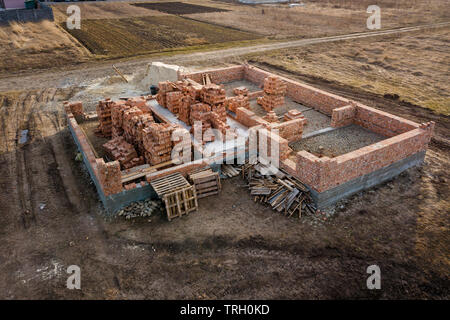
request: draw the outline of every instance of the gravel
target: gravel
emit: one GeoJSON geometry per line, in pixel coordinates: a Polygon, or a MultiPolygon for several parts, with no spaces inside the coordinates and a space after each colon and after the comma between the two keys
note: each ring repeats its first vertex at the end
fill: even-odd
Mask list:
{"type": "Polygon", "coordinates": [[[134,202],[122,209],[117,214],[126,218],[127,219],[131,219],[141,217],[149,217],[153,214],[162,211],[161,202],[148,199],[143,201],[134,202]]]}
{"type": "Polygon", "coordinates": [[[375,133],[357,125],[351,125],[346,127],[340,128],[323,134],[300,140],[290,145],[292,149],[296,152],[301,150],[305,150],[316,155],[319,155],[331,157],[335,157],[361,148],[380,141],[386,139],[384,136],[375,133]]]}

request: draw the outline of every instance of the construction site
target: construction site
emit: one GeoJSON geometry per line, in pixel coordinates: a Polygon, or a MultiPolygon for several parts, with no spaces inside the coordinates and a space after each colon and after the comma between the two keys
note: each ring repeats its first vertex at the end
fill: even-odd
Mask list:
{"type": "MultiPolygon", "coordinates": [[[[371,1],[322,0],[298,1],[171,0],[54,2],[0,0],[0,243],[0,299],[196,300],[195,307],[209,304],[200,300],[450,299],[450,215],[450,111],[449,68],[450,14],[447,1],[380,0],[376,4],[381,9],[381,28],[369,29],[371,1]],[[81,271],[81,286],[68,288],[69,270],[75,266],[81,271]],[[72,28],[69,22],[74,5],[81,11],[80,28],[72,28]],[[373,266],[379,268],[381,288],[368,285],[373,266]]],[[[180,317],[179,309],[166,307],[169,319],[180,317]]]]}
{"type": "Polygon", "coordinates": [[[156,94],[136,97],[124,97],[115,101],[109,98],[99,101],[95,112],[85,112],[82,101],[64,102],[69,127],[106,210],[113,215],[128,204],[150,198],[162,199],[169,220],[197,210],[199,198],[220,193],[220,177],[231,177],[239,174],[247,180],[251,195],[257,201],[266,203],[285,215],[301,217],[302,211],[308,211],[312,214],[333,205],[341,199],[391,179],[410,167],[422,164],[435,127],[433,122],[418,124],[292,80],[284,78],[249,65],[242,65],[184,74],[181,67],[154,63],[148,66],[147,76],[156,94]]]}

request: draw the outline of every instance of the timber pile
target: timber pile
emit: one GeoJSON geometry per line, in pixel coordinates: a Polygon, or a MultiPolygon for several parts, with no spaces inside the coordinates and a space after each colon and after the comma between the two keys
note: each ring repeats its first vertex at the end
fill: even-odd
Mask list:
{"type": "Polygon", "coordinates": [[[222,174],[229,177],[233,177],[239,175],[241,171],[241,169],[240,168],[236,168],[231,165],[223,164],[221,166],[221,170],[222,174]]]}
{"type": "Polygon", "coordinates": [[[204,169],[202,170],[193,172],[189,174],[189,180],[194,184],[197,195],[197,198],[201,198],[220,193],[221,188],[220,177],[218,173],[214,172],[210,169],[204,169]]]}
{"type": "Polygon", "coordinates": [[[302,183],[291,176],[279,170],[275,175],[265,175],[264,169],[269,169],[260,164],[255,165],[249,164],[244,164],[241,168],[242,177],[248,182],[247,186],[250,190],[250,194],[254,197],[254,201],[264,203],[271,206],[273,210],[282,213],[286,216],[291,217],[297,212],[299,219],[303,213],[309,212],[314,214],[316,210],[313,206],[313,203],[308,190],[302,183]]]}

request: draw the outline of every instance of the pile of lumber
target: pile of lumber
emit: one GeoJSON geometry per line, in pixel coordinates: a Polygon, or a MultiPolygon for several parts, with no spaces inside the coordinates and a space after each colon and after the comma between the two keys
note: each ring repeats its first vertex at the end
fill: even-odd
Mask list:
{"type": "Polygon", "coordinates": [[[313,205],[308,189],[299,181],[293,177],[279,170],[274,174],[270,175],[270,169],[260,164],[255,165],[251,164],[244,164],[241,168],[242,177],[248,182],[247,186],[250,190],[251,195],[254,197],[254,201],[264,203],[271,206],[273,210],[282,213],[287,216],[291,217],[296,213],[300,219],[303,213],[309,212],[314,214],[316,210],[313,205]]]}
{"type": "Polygon", "coordinates": [[[216,172],[214,172],[210,169],[202,169],[189,174],[189,180],[194,184],[197,194],[197,198],[201,198],[217,194],[221,191],[220,175],[216,172]]]}
{"type": "Polygon", "coordinates": [[[232,177],[236,176],[240,174],[241,170],[240,168],[237,168],[231,165],[226,164],[222,164],[221,166],[221,170],[222,174],[228,177],[232,177]]]}

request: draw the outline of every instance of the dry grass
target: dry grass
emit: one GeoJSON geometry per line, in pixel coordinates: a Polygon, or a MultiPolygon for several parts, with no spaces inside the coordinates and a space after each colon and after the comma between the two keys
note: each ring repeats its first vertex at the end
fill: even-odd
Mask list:
{"type": "Polygon", "coordinates": [[[319,44],[303,48],[273,51],[262,55],[249,56],[248,59],[272,65],[301,74],[321,78],[351,86],[382,95],[386,94],[397,95],[402,100],[431,109],[437,113],[450,116],[450,89],[448,80],[450,60],[450,53],[448,46],[450,39],[450,27],[418,33],[371,39],[352,40],[335,43],[319,44]]]}
{"type": "MultiPolygon", "coordinates": [[[[298,37],[302,38],[344,34],[355,32],[367,31],[366,21],[369,16],[366,12],[367,6],[374,1],[316,1],[312,3],[308,2],[306,6],[290,8],[286,5],[254,6],[235,5],[233,11],[227,12],[191,14],[187,16],[200,20],[234,27],[248,31],[255,31],[276,38],[298,37]]],[[[442,0],[418,1],[402,1],[381,0],[376,3],[381,7],[382,28],[385,29],[403,26],[446,21],[450,19],[450,13],[447,7],[448,2],[442,0]]]]}
{"type": "Polygon", "coordinates": [[[38,69],[78,62],[83,60],[83,50],[74,43],[67,34],[56,26],[53,22],[47,21],[33,23],[13,23],[8,26],[2,26],[0,29],[0,60],[0,73],[26,69],[38,69]]]}
{"type": "MultiPolygon", "coordinates": [[[[106,2],[102,3],[98,2],[99,3],[77,3],[76,5],[80,7],[81,11],[81,19],[117,19],[130,17],[153,16],[162,16],[167,14],[154,10],[143,9],[132,5],[128,3],[118,2],[106,2]]],[[[62,22],[66,20],[67,15],[66,11],[68,7],[74,3],[67,4],[63,3],[61,4],[57,4],[51,5],[54,11],[55,17],[57,17],[58,22],[62,22]]]]}

